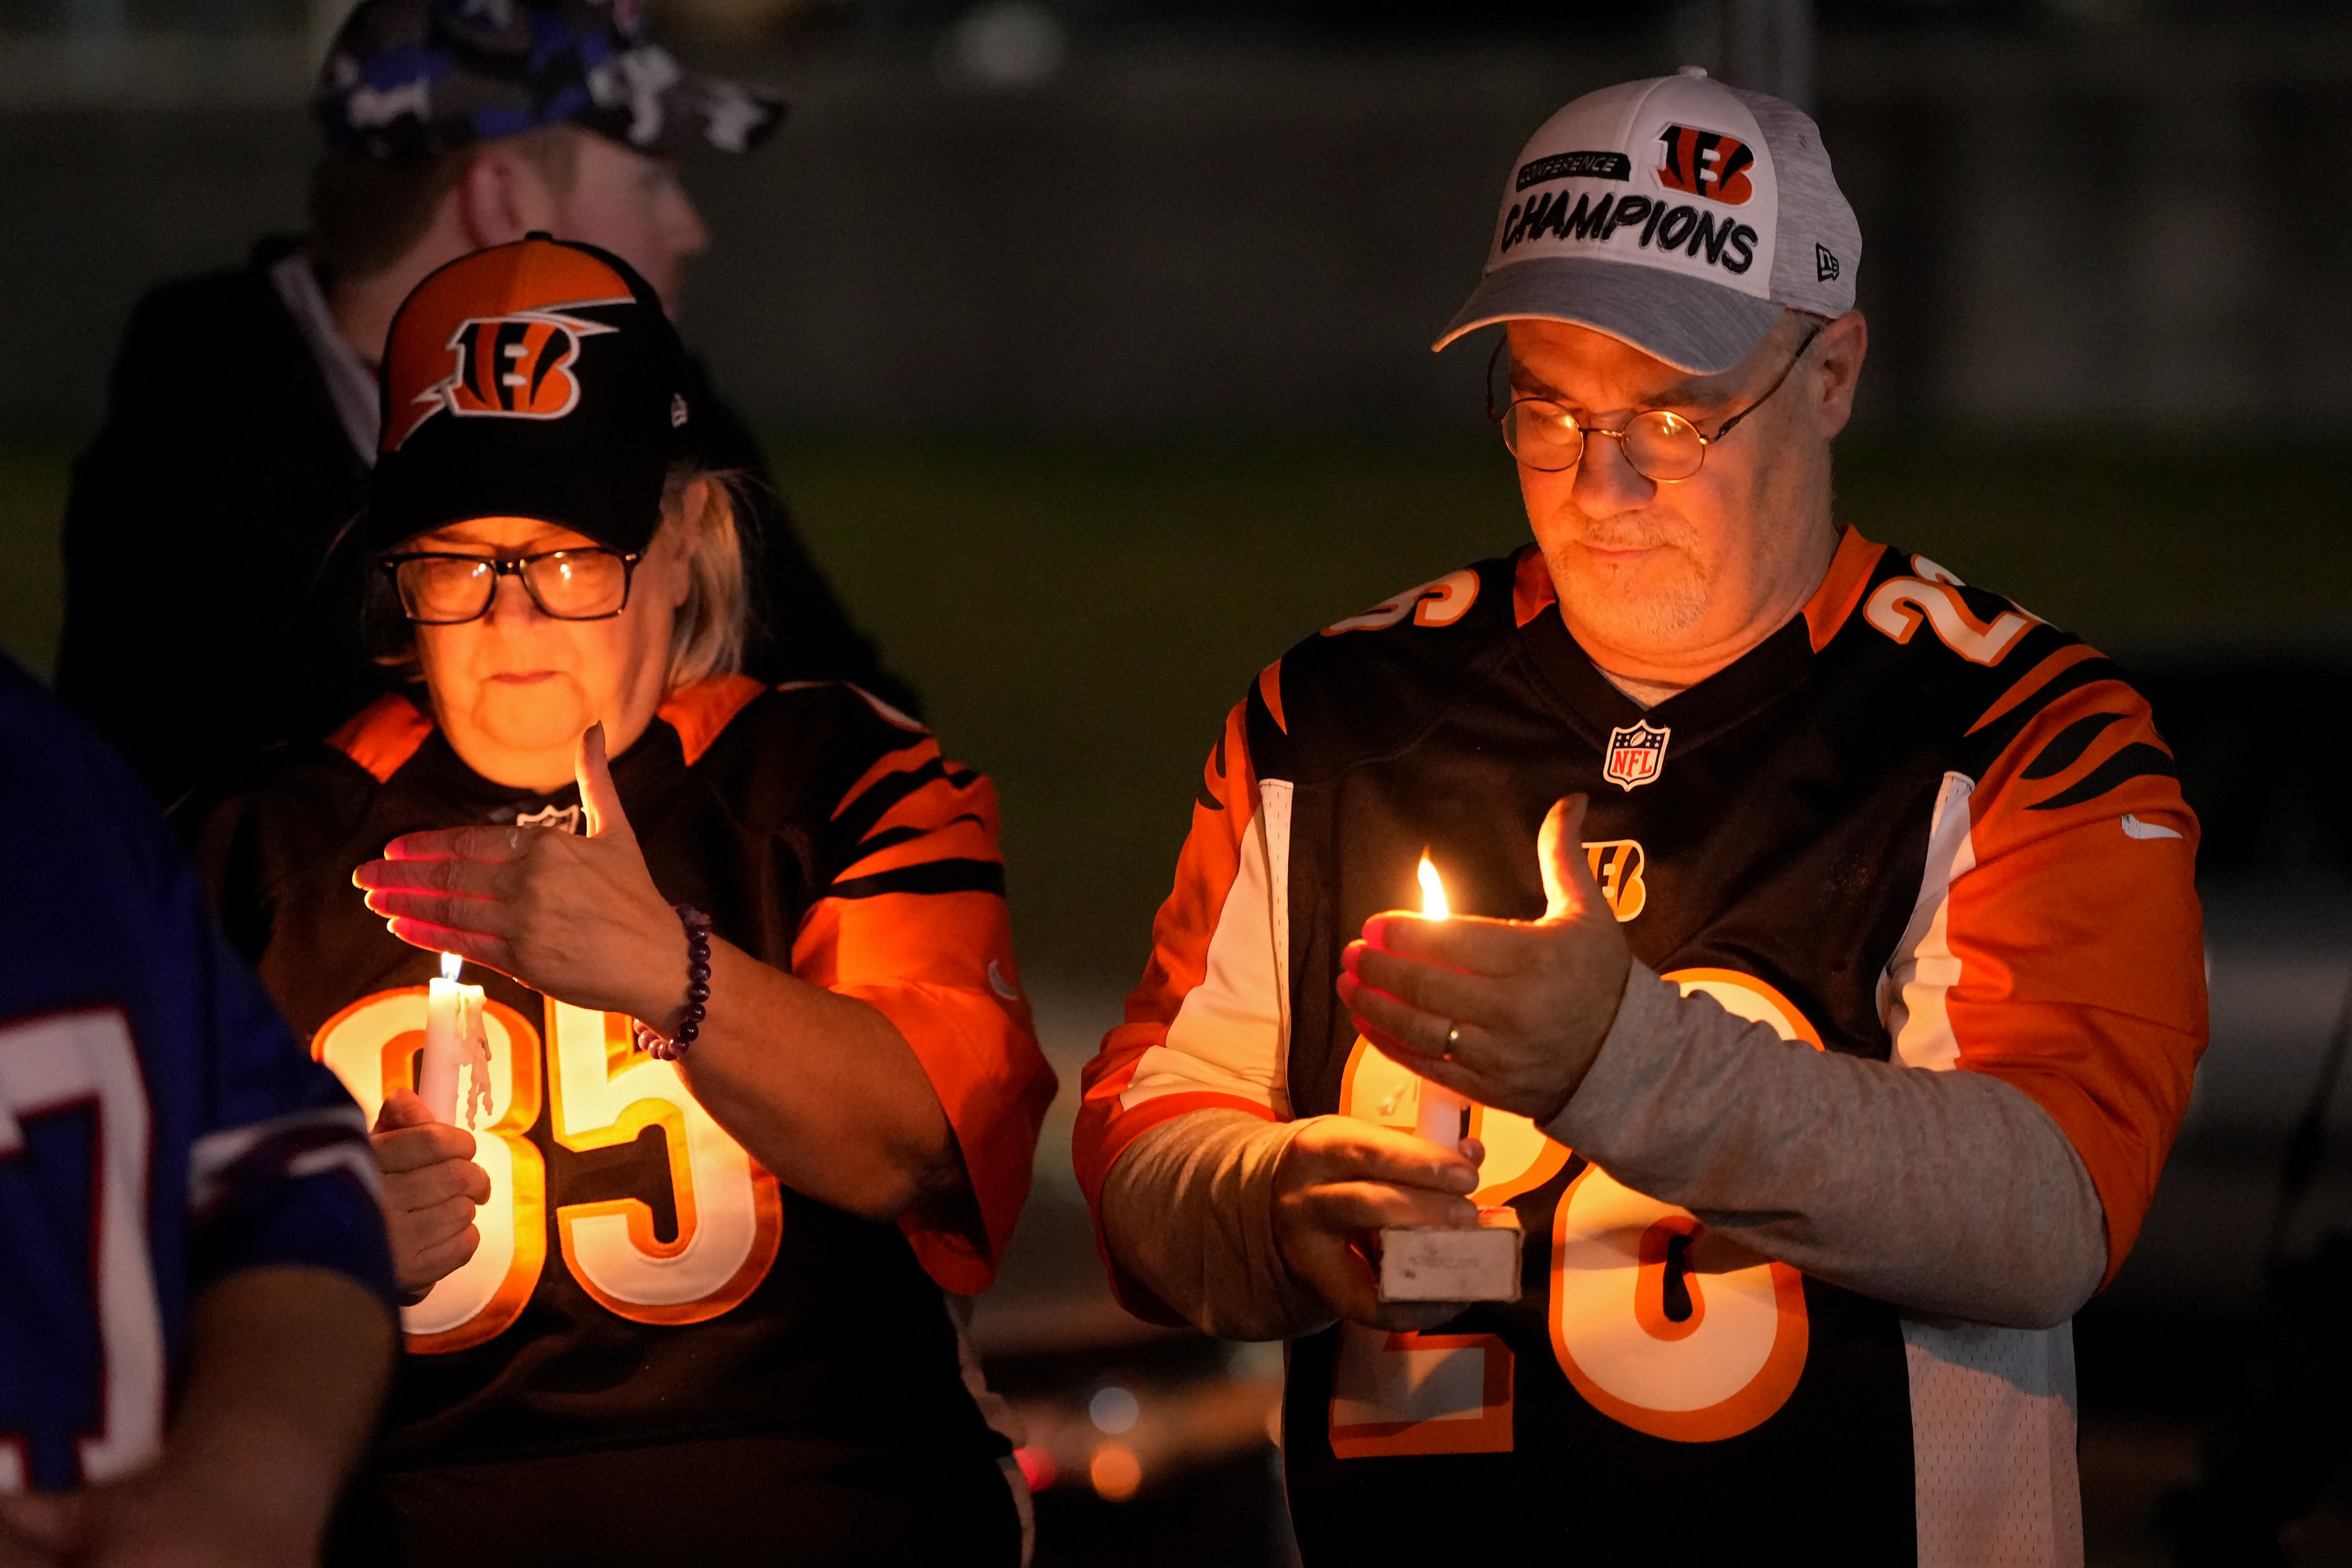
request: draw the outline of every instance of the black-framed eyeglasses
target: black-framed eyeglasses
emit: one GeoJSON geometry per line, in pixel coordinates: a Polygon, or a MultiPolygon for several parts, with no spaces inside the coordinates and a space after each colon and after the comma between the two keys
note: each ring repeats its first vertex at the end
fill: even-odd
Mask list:
{"type": "Polygon", "coordinates": [[[1827,323],[1820,321],[1810,331],[1779,376],[1759,396],[1724,421],[1712,436],[1702,435],[1693,422],[1667,409],[1649,409],[1635,414],[1618,431],[1586,427],[1560,403],[1544,396],[1513,397],[1498,412],[1494,395],[1494,369],[1508,342],[1497,342],[1487,373],[1487,415],[1500,426],[1505,445],[1516,459],[1537,471],[1559,472],[1574,468],[1582,460],[1588,437],[1603,437],[1620,440],[1628,463],[1643,477],[1661,483],[1685,479],[1699,472],[1709,447],[1722,440],[1780,389],[1827,323]]]}
{"type": "Polygon", "coordinates": [[[490,610],[500,577],[517,575],[535,605],[546,616],[560,620],[593,620],[618,616],[626,605],[635,567],[642,555],[585,546],[505,559],[432,551],[385,556],[379,563],[394,584],[406,619],[418,625],[455,625],[479,619],[490,610]]]}

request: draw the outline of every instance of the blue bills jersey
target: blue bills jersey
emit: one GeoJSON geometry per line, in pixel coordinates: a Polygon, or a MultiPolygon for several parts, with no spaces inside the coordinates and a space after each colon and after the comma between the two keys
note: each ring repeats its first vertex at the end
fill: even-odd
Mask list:
{"type": "Polygon", "coordinates": [[[0,1492],[62,1490],[129,1474],[158,1453],[194,1297],[223,1275],[263,1265],[315,1266],[346,1273],[390,1299],[394,1286],[364,1123],[340,1083],[297,1045],[265,994],[215,931],[202,890],[170,832],[126,767],[21,669],[0,658],[0,1492]]]}

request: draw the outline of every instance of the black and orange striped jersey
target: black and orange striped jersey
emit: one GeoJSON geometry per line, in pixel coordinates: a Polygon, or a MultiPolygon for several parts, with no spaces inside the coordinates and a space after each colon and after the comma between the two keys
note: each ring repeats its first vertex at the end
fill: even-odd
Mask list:
{"type": "MultiPolygon", "coordinates": [[[[1637,958],[1668,981],[1795,1041],[1912,1068],[1990,1073],[2032,1097],[2077,1151],[2105,1208],[2112,1271],[2131,1247],[2187,1100],[2207,1020],[2193,866],[2198,831],[2147,704],[2117,667],[2079,640],[1927,560],[1848,534],[1805,611],[1729,668],[1649,710],[1600,674],[1566,628],[1537,549],[1455,572],[1309,637],[1262,674],[1215,744],[1144,979],[1087,1073],[1075,1156],[1091,1203],[1121,1152],[1146,1130],[1198,1108],[1234,1107],[1276,1121],[1339,1112],[1412,1131],[1419,1080],[1362,1042],[1333,992],[1342,950],[1376,911],[1419,907],[1414,869],[1425,846],[1460,914],[1540,917],[1537,828],[1557,797],[1586,792],[1585,855],[1637,958]]],[[[1521,1300],[1474,1307],[1435,1333],[1386,1335],[1345,1323],[1293,1345],[1285,1414],[1287,1484],[1308,1560],[1381,1539],[1416,1551],[1549,1541],[1592,1562],[1697,1560],[1802,1539],[1844,1562],[1992,1561],[1949,1538],[2025,1544],[2014,1561],[2061,1560],[2074,1523],[2070,1330],[2006,1330],[1912,1314],[1750,1253],[1700,1278],[1693,1216],[1633,1193],[1522,1118],[1476,1107],[1470,1131],[1486,1144],[1479,1201],[1516,1206],[1528,1238],[1521,1300]]],[[[1139,1279],[1116,1279],[1131,1309],[1167,1317],[1139,1279]]]]}
{"type": "MultiPolygon", "coordinates": [[[[734,1500],[765,1562],[807,1476],[874,1504],[873,1547],[918,1509],[946,1470],[984,1472],[990,1518],[961,1521],[984,1540],[1011,1539],[1013,1510],[996,1462],[1008,1452],[967,1392],[943,1292],[975,1293],[991,1279],[1024,1201],[1052,1074],[1038,1050],[1011,952],[993,786],[946,758],[928,731],[847,685],[779,687],[727,676],[676,694],[612,772],[662,895],[709,912],[717,933],[768,963],[878,1008],[906,1037],[940,1095],[971,1180],[966,1194],[893,1226],[852,1216],[783,1186],[717,1125],[672,1067],[635,1050],[629,1020],[557,1003],[478,967],[463,977],[484,984],[492,1085],[475,1131],[493,1195],[478,1213],[479,1250],[405,1313],[406,1348],[379,1458],[391,1470],[709,1439],[778,1438],[797,1460],[748,1480],[734,1500]]],[[[199,811],[193,835],[226,927],[295,1027],[373,1116],[388,1089],[410,1083],[436,958],[394,940],[351,883],[352,871],[401,833],[479,823],[574,826],[577,792],[536,795],[485,782],[408,699],[389,697],[321,744],[279,749],[251,781],[199,811]]],[[[488,1497],[484,1507],[529,1508],[531,1499],[488,1497]]]]}

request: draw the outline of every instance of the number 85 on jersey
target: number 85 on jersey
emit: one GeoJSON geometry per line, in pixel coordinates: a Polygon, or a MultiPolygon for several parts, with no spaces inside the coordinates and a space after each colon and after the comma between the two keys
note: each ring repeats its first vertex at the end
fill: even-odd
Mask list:
{"type": "MultiPolygon", "coordinates": [[[[491,999],[483,1016],[491,1066],[488,1120],[477,1127],[475,1160],[489,1177],[490,1195],[474,1217],[481,1240],[473,1257],[403,1314],[410,1351],[435,1354],[467,1349],[495,1337],[520,1316],[541,1279],[548,1246],[545,1162],[529,1131],[540,1118],[544,1082],[553,1141],[574,1152],[633,1142],[650,1128],[661,1131],[677,1221],[675,1237],[659,1237],[651,1205],[629,1196],[555,1206],[555,1227],[566,1269],[596,1301],[624,1318],[648,1324],[688,1324],[720,1315],[751,1295],[775,1258],[782,1226],[779,1185],[702,1110],[673,1067],[635,1051],[628,1020],[549,1001],[551,1049],[520,1012],[491,999]]],[[[427,986],[378,992],[341,1010],[314,1037],[312,1054],[336,1072],[373,1123],[389,1090],[411,1086],[425,1035],[427,986]]]]}

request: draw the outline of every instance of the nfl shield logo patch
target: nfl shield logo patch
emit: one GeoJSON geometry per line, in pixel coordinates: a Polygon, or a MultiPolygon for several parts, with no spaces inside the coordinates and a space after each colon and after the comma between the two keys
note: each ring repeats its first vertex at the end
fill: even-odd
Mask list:
{"type": "Polygon", "coordinates": [[[1660,773],[1671,730],[1641,721],[1633,726],[1612,729],[1604,760],[1603,777],[1628,791],[1654,780],[1660,773]]]}

